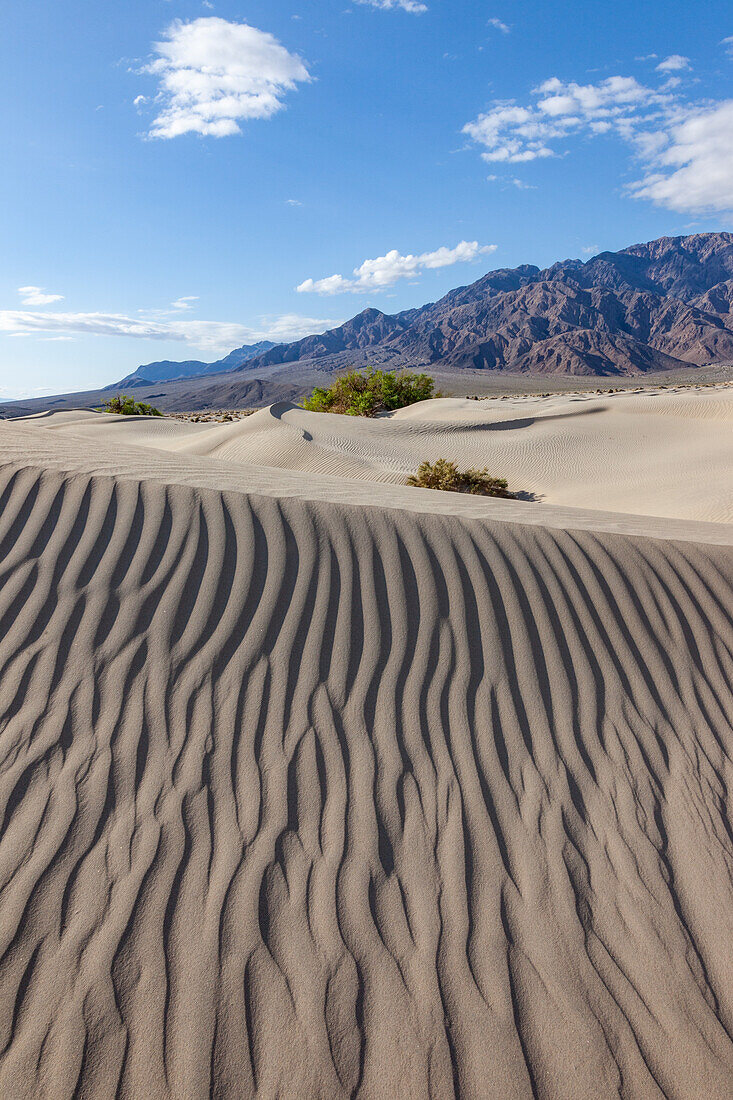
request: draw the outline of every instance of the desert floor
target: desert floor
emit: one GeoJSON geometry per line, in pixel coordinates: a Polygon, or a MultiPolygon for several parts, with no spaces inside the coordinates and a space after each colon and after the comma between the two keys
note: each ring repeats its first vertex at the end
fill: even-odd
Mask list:
{"type": "Polygon", "coordinates": [[[224,425],[67,411],[0,423],[0,1093],[14,1100],[266,1098],[655,1098],[728,1100],[733,1082],[733,811],[733,387],[434,402],[371,421],[307,413],[284,403],[224,425]],[[441,457],[489,469],[531,500],[502,501],[417,490],[401,484],[421,461],[441,457]]]}

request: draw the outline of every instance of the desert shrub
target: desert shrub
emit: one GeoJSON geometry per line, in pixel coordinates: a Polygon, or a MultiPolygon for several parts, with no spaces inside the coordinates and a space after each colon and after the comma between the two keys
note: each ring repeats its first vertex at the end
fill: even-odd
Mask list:
{"type": "Polygon", "coordinates": [[[141,402],[135,402],[134,399],[122,394],[114,397],[108,400],[105,406],[105,412],[129,416],[162,416],[162,413],[155,406],[141,402]]]}
{"type": "Polygon", "coordinates": [[[355,416],[373,417],[382,412],[391,411],[408,406],[417,402],[441,396],[434,388],[434,380],[426,374],[410,372],[397,373],[373,369],[363,371],[353,370],[337,378],[329,389],[315,388],[310,396],[303,401],[302,407],[308,411],[337,413],[355,416]]]}
{"type": "Polygon", "coordinates": [[[480,470],[472,469],[460,471],[455,463],[444,459],[439,459],[433,463],[425,461],[419,466],[417,474],[409,477],[407,484],[415,487],[505,498],[513,498],[514,494],[508,491],[507,480],[491,476],[486,467],[480,470]]]}

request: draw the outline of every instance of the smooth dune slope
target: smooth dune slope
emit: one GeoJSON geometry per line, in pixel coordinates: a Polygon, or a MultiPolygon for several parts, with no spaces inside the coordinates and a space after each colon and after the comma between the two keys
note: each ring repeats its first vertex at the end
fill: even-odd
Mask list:
{"type": "Polygon", "coordinates": [[[0,427],[0,1095],[16,1098],[448,1097],[488,1098],[729,1098],[733,1069],[733,825],[730,807],[733,658],[731,549],[718,527],[652,524],[661,537],[612,534],[586,515],[558,527],[560,513],[527,504],[527,523],[516,522],[517,503],[451,500],[452,514],[442,514],[433,494],[379,486],[384,508],[329,501],[329,482],[285,495],[247,491],[248,473],[226,476],[227,464],[119,448],[80,457],[75,441],[28,424],[0,427]]]}
{"type": "Polygon", "coordinates": [[[733,522],[733,386],[607,394],[581,394],[484,400],[440,399],[421,403],[376,420],[307,412],[287,403],[278,403],[239,422],[219,424],[115,417],[87,412],[50,414],[28,421],[85,440],[147,447],[232,462],[378,482],[403,483],[422,461],[445,457],[465,466],[488,466],[494,475],[508,478],[511,488],[552,504],[714,522],[733,522]]]}

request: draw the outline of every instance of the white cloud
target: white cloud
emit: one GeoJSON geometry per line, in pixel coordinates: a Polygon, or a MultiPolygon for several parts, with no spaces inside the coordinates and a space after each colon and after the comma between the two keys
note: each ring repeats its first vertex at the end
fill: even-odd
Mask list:
{"type": "Polygon", "coordinates": [[[640,108],[663,103],[663,94],[638,83],[633,77],[612,76],[596,84],[583,85],[551,78],[532,91],[537,101],[529,106],[521,106],[512,101],[499,103],[467,124],[462,130],[477,144],[484,146],[483,159],[489,162],[521,163],[556,155],[554,143],[582,130],[594,134],[602,134],[614,128],[621,132],[634,118],[640,108]]]}
{"type": "Polygon", "coordinates": [[[21,299],[22,304],[36,306],[46,305],[63,299],[63,295],[45,293],[45,288],[34,286],[26,286],[18,288],[18,293],[21,299]]]}
{"type": "Polygon", "coordinates": [[[599,251],[598,245],[590,245],[584,246],[581,250],[583,254],[593,256],[591,255],[596,255],[599,251]]]}
{"type": "Polygon", "coordinates": [[[258,328],[227,322],[183,320],[157,321],[144,318],[131,318],[121,314],[38,312],[0,310],[0,333],[11,335],[56,334],[60,335],[86,334],[181,342],[208,352],[224,352],[246,343],[253,343],[267,339],[277,342],[289,342],[315,332],[322,332],[339,324],[341,320],[312,318],[291,314],[276,317],[262,318],[258,328]]]}
{"type": "Polygon", "coordinates": [[[656,66],[656,70],[662,72],[674,72],[684,70],[690,68],[690,59],[685,56],[676,54],[668,57],[661,62],[656,66]]]}
{"type": "Polygon", "coordinates": [[[428,10],[427,6],[418,0],[357,0],[358,3],[368,5],[383,10],[396,9],[400,9],[410,13],[419,14],[426,12],[428,10]]]}
{"type": "Polygon", "coordinates": [[[179,311],[185,311],[193,308],[193,304],[199,300],[199,296],[188,295],[190,296],[184,296],[171,303],[171,309],[179,311]]]}
{"type": "MultiPolygon", "coordinates": [[[[631,77],[613,76],[594,85],[583,85],[552,78],[533,90],[534,102],[527,106],[511,102],[498,103],[464,127],[464,133],[483,149],[482,158],[489,162],[518,163],[557,155],[572,135],[591,137],[611,133],[626,143],[645,167],[644,174],[626,189],[633,197],[648,199],[672,210],[694,214],[733,213],[733,99],[717,102],[690,103],[674,90],[675,77],[656,89],[646,87],[631,77]]],[[[674,55],[659,66],[666,71],[680,67],[687,59],[674,55]]]]}
{"type": "Polygon", "coordinates": [[[414,278],[425,270],[442,268],[460,262],[468,262],[496,250],[497,245],[481,246],[476,242],[461,241],[455,248],[442,247],[432,252],[415,255],[402,255],[395,249],[380,257],[365,261],[353,271],[353,277],[334,275],[319,280],[307,279],[296,288],[299,293],[315,293],[323,295],[330,295],[347,292],[356,293],[381,290],[390,287],[402,278],[414,278]]]}
{"type": "Polygon", "coordinates": [[[631,185],[630,192],[634,197],[650,199],[657,204],[676,211],[695,213],[733,213],[733,99],[713,105],[681,110],[662,131],[645,135],[650,139],[642,154],[651,167],[644,177],[631,185]]]}
{"type": "Polygon", "coordinates": [[[721,45],[726,46],[726,51],[729,57],[733,58],[733,36],[728,36],[721,41],[721,45]]]}
{"type": "Polygon", "coordinates": [[[510,33],[511,27],[497,17],[493,17],[488,20],[488,24],[494,28],[505,34],[510,33]]]}
{"type": "Polygon", "coordinates": [[[203,17],[189,22],[175,21],[155,45],[157,57],[141,70],[159,78],[159,89],[156,99],[160,109],[149,130],[149,137],[169,139],[188,133],[219,137],[240,133],[240,121],[269,118],[282,108],[284,94],[311,79],[304,62],[282,46],[274,36],[243,23],[230,22],[218,17],[203,17]]]}
{"type": "Polygon", "coordinates": [[[293,207],[302,207],[303,203],[299,200],[290,198],[286,200],[286,205],[293,207]]]}

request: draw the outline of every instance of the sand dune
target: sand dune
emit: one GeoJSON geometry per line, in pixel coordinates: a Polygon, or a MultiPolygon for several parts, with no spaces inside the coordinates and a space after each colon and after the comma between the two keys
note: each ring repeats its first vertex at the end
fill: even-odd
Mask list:
{"type": "MultiPolygon", "coordinates": [[[[232,426],[110,421],[90,413],[0,425],[0,1095],[16,1098],[444,1098],[728,1098],[733,1076],[733,830],[728,791],[733,780],[733,526],[577,511],[546,504],[475,500],[365,480],[364,461],[381,476],[398,443],[354,455],[361,482],[266,468],[268,438],[292,462],[330,436],[303,438],[303,413],[277,410],[232,426]]],[[[446,439],[444,407],[433,407],[408,437],[431,440],[430,414],[446,439]]],[[[487,414],[473,404],[455,415],[462,441],[487,414]]],[[[379,426],[396,442],[413,420],[406,414],[379,426]]]]}
{"type": "Polygon", "coordinates": [[[38,418],[38,423],[70,434],[83,430],[84,438],[128,443],[236,462],[381,482],[403,483],[424,459],[449,458],[465,466],[488,466],[495,475],[507,477],[512,488],[553,504],[717,522],[733,522],[733,386],[673,391],[651,391],[597,395],[583,394],[484,400],[444,399],[422,403],[377,420],[310,413],[282,402],[239,422],[218,424],[148,419],[137,421],[93,413],[56,413],[38,418]]]}

